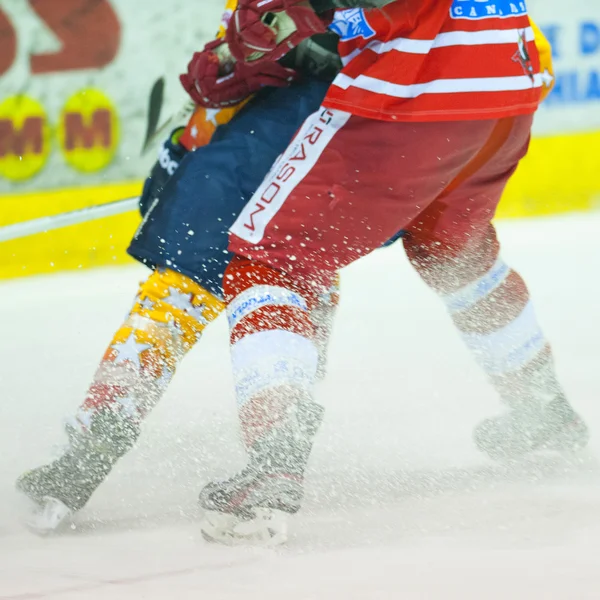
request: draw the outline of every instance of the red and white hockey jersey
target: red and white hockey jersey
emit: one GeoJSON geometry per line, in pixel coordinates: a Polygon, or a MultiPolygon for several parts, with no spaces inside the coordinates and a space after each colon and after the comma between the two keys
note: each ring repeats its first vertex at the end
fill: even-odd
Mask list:
{"type": "Polygon", "coordinates": [[[541,78],[538,53],[524,0],[398,0],[381,9],[351,9],[337,11],[332,27],[340,36],[340,53],[345,66],[332,85],[324,102],[325,106],[370,118],[394,121],[425,121],[491,119],[534,113],[540,101],[541,78]]]}

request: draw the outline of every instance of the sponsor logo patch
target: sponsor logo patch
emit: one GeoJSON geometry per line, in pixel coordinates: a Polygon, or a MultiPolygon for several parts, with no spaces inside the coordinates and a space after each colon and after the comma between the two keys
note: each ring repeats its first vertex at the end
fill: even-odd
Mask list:
{"type": "Polygon", "coordinates": [[[262,240],[267,226],[283,206],[288,197],[315,165],[328,144],[336,133],[347,121],[350,117],[349,113],[327,109],[321,109],[306,121],[293,141],[247,204],[229,231],[247,242],[255,244],[262,240]]]}
{"type": "Polygon", "coordinates": [[[168,148],[163,144],[159,152],[158,159],[160,166],[166,171],[169,176],[172,176],[178,168],[179,164],[177,161],[173,160],[170,153],[168,148]]]}
{"type": "Polygon", "coordinates": [[[329,28],[340,36],[341,41],[347,41],[359,38],[368,39],[374,37],[376,33],[367,20],[363,9],[350,9],[336,12],[334,20],[329,28]]]}
{"type": "Polygon", "coordinates": [[[534,66],[528,50],[525,31],[520,31],[518,41],[518,49],[513,56],[512,60],[520,65],[525,73],[531,80],[534,85],[534,66]]]}

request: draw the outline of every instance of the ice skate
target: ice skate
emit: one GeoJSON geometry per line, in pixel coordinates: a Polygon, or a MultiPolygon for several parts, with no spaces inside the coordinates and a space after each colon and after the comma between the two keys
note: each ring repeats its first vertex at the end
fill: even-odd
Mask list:
{"type": "Polygon", "coordinates": [[[200,493],[200,505],[206,511],[201,527],[204,537],[209,541],[232,545],[245,544],[274,546],[286,543],[288,536],[288,518],[299,510],[303,495],[303,482],[300,477],[290,474],[266,474],[249,467],[226,481],[209,483],[200,493]]]}
{"type": "Polygon", "coordinates": [[[545,405],[525,405],[516,407],[504,414],[484,420],[475,428],[474,437],[477,448],[495,460],[507,460],[516,459],[534,451],[546,450],[564,452],[575,452],[586,447],[589,439],[589,432],[587,426],[562,395],[545,405]]]}
{"type": "Polygon", "coordinates": [[[304,400],[295,405],[278,425],[272,428],[249,448],[249,462],[246,468],[227,480],[211,482],[202,489],[199,498],[200,506],[206,512],[201,528],[206,540],[230,545],[247,544],[274,546],[286,543],[288,536],[288,518],[300,509],[304,494],[304,473],[312,447],[312,443],[323,417],[323,407],[309,400],[304,400]]]}
{"type": "Polygon", "coordinates": [[[97,488],[109,474],[117,460],[131,447],[137,437],[138,432],[112,412],[106,412],[96,418],[90,431],[85,433],[79,432],[68,426],[69,445],[61,456],[49,464],[36,468],[21,475],[16,482],[16,489],[28,499],[31,509],[25,520],[25,526],[42,536],[62,530],[72,522],[73,515],[85,505],[97,488]]]}
{"type": "Polygon", "coordinates": [[[26,495],[26,515],[23,521],[24,526],[34,533],[41,536],[46,536],[63,531],[72,525],[74,512],[69,507],[59,500],[50,496],[42,498],[39,502],[34,502],[26,495]]]}

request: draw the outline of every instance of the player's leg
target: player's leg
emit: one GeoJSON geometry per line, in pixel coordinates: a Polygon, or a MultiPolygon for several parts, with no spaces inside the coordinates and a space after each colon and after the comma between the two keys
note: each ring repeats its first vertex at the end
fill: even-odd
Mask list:
{"type": "MultiPolygon", "coordinates": [[[[108,473],[115,460],[131,447],[138,435],[138,419],[163,396],[181,354],[176,331],[168,321],[173,312],[159,313],[169,303],[163,299],[151,313],[163,326],[148,324],[145,313],[160,288],[166,297],[174,295],[177,303],[186,297],[206,298],[205,306],[220,307],[222,273],[227,260],[227,230],[241,209],[245,200],[257,186],[305,116],[318,106],[327,88],[326,82],[309,81],[285,90],[265,90],[228,125],[219,128],[212,143],[187,154],[174,137],[167,141],[145,187],[142,209],[144,220],[129,250],[134,257],[157,270],[144,286],[140,298],[129,320],[152,328],[150,337],[127,323],[118,332],[106,355],[117,353],[117,359],[133,349],[148,346],[143,353],[147,368],[136,371],[103,361],[88,395],[78,414],[79,425],[88,423],[95,408],[112,403],[120,408],[120,416],[131,410],[131,418],[116,425],[104,426],[101,422],[113,419],[112,411],[101,418],[93,418],[94,432],[102,429],[103,445],[112,445],[112,449],[100,463],[90,466],[94,453],[93,448],[88,450],[87,437],[78,437],[70,446],[79,446],[77,462],[71,460],[71,452],[53,465],[32,471],[20,479],[18,487],[40,503],[46,497],[59,497],[71,512],[80,509],[108,473]],[[89,457],[88,465],[80,457],[81,453],[89,457]],[[164,341],[174,346],[165,352],[164,341]]],[[[324,295],[315,314],[324,332],[327,324],[324,314],[331,315],[335,305],[324,295]]],[[[327,345],[323,342],[321,356],[324,365],[327,345]]],[[[184,343],[186,350],[191,342],[191,338],[184,343]]]]}
{"type": "Polygon", "coordinates": [[[231,331],[232,361],[242,439],[248,455],[247,467],[229,479],[208,484],[200,493],[200,504],[206,513],[202,528],[206,539],[231,544],[250,541],[271,544],[283,543],[287,536],[286,515],[298,511],[303,497],[303,480],[314,437],[321,423],[324,411],[313,395],[313,384],[317,376],[319,354],[310,315],[318,301],[318,294],[311,295],[311,305],[306,304],[303,294],[293,291],[294,283],[280,272],[236,256],[226,273],[225,291],[235,297],[229,308],[228,315],[231,331]],[[275,308],[276,316],[269,313],[269,308],[275,308]]]}
{"type": "Polygon", "coordinates": [[[237,217],[304,120],[318,108],[328,88],[328,82],[309,79],[286,88],[268,88],[258,94],[227,123],[218,127],[210,143],[186,155],[181,161],[176,173],[168,182],[158,197],[147,203],[149,208],[142,223],[127,250],[133,257],[149,266],[163,265],[187,275],[218,297],[222,298],[222,280],[224,271],[232,255],[227,250],[229,229],[237,217]]]}
{"type": "Polygon", "coordinates": [[[460,335],[502,399],[511,409],[507,415],[487,420],[476,429],[475,438],[479,448],[495,458],[514,457],[540,447],[571,448],[587,443],[587,428],[568,403],[557,376],[550,345],[538,322],[527,287],[521,276],[503,261],[494,227],[490,222],[507,181],[526,148],[528,124],[525,118],[500,123],[489,144],[439,199],[412,223],[403,242],[411,262],[426,283],[442,298],[460,335]]]}
{"type": "Polygon", "coordinates": [[[242,431],[249,453],[249,467],[229,481],[211,484],[201,493],[201,503],[208,512],[203,531],[214,539],[231,543],[250,538],[281,542],[286,533],[278,528],[284,514],[297,512],[302,498],[303,477],[316,429],[299,425],[297,415],[307,412],[318,414],[313,392],[318,356],[310,313],[323,289],[330,285],[337,270],[384,244],[421,212],[475,154],[494,126],[488,123],[447,125],[387,123],[352,117],[345,112],[324,110],[309,119],[241,214],[232,229],[231,249],[241,254],[229,264],[224,282],[231,335],[233,369],[242,431]],[[435,164],[436,176],[430,177],[435,164]]]}
{"type": "MultiPolygon", "coordinates": [[[[165,265],[192,278],[217,297],[223,299],[222,280],[224,271],[232,255],[227,250],[229,228],[305,119],[319,107],[329,85],[327,80],[309,77],[287,88],[270,88],[258,93],[229,123],[219,126],[209,144],[181,157],[177,149],[168,143],[161,154],[163,163],[180,162],[180,167],[158,196],[145,202],[147,209],[143,223],[132,241],[128,250],[135,258],[150,266],[165,265]]],[[[313,315],[319,330],[321,375],[326,363],[328,334],[337,302],[337,293],[331,295],[328,290],[321,299],[313,315]]],[[[154,186],[161,184],[161,176],[154,176],[154,186]]]]}
{"type": "Polygon", "coordinates": [[[136,301],[128,317],[117,331],[106,351],[83,402],[66,424],[68,443],[62,455],[49,464],[25,473],[17,482],[17,488],[39,507],[32,516],[31,526],[39,531],[54,530],[73,513],[81,509],[123,455],[133,447],[139,435],[142,422],[163,395],[181,360],[200,338],[206,326],[217,317],[224,308],[224,304],[189,278],[169,270],[156,270],[141,286],[136,301]]]}

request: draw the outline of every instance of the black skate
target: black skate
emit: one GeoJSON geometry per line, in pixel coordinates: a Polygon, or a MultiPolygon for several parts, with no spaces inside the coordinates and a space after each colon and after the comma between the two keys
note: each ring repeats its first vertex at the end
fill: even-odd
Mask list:
{"type": "Polygon", "coordinates": [[[201,527],[204,537],[210,541],[231,545],[240,544],[279,545],[287,541],[289,516],[294,514],[300,509],[303,498],[304,471],[312,448],[312,442],[323,417],[323,408],[310,400],[298,403],[281,424],[255,443],[249,451],[249,466],[229,479],[210,483],[201,491],[199,499],[201,507],[207,512],[201,527]]]}
{"type": "Polygon", "coordinates": [[[517,459],[533,451],[546,450],[564,452],[575,452],[586,447],[589,439],[589,428],[562,395],[542,407],[538,405],[534,408],[525,405],[512,409],[506,414],[484,420],[475,428],[474,437],[477,448],[495,460],[508,460],[517,459]]]}
{"type": "Polygon", "coordinates": [[[279,545],[287,541],[288,533],[287,521],[289,516],[299,510],[303,496],[303,481],[299,476],[288,474],[269,474],[261,473],[251,468],[248,468],[226,481],[209,483],[201,492],[199,499],[201,507],[206,511],[202,527],[202,532],[206,540],[231,545],[240,544],[279,545]]]}
{"type": "Polygon", "coordinates": [[[25,523],[35,533],[43,535],[58,531],[71,521],[72,516],[86,504],[99,485],[103,482],[117,461],[133,444],[137,438],[138,430],[119,418],[115,413],[107,412],[96,417],[89,433],[80,433],[67,426],[69,441],[68,449],[57,459],[51,463],[24,473],[16,482],[17,491],[25,495],[33,504],[33,510],[25,523]]]}

